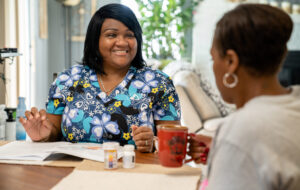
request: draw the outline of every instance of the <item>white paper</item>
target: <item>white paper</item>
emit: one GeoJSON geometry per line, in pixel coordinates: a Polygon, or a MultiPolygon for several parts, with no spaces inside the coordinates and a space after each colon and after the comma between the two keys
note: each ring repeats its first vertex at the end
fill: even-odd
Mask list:
{"type": "Polygon", "coordinates": [[[176,190],[195,190],[197,186],[197,183],[200,178],[200,173],[199,176],[183,175],[171,175],[161,174],[139,173],[130,172],[130,169],[128,172],[106,171],[84,171],[75,169],[71,174],[66,177],[53,187],[52,190],[63,190],[67,189],[78,190],[104,189],[115,190],[169,190],[167,189],[176,190]]]}
{"type": "MultiPolygon", "coordinates": [[[[81,143],[59,142],[55,142],[45,143],[39,142],[17,141],[12,142],[0,147],[0,160],[19,160],[38,161],[42,161],[51,155],[58,153],[60,153],[88,159],[103,162],[104,160],[104,152],[102,148],[102,144],[92,143],[81,143]]],[[[122,157],[123,153],[121,147],[118,151],[118,159],[122,157]]]]}

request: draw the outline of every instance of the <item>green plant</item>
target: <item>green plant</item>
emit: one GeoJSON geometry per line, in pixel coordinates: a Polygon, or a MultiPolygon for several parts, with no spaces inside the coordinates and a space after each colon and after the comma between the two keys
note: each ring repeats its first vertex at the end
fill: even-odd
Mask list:
{"type": "Polygon", "coordinates": [[[163,68],[167,66],[172,60],[168,59],[164,59],[160,60],[161,64],[158,68],[158,69],[163,70],[163,68]]]}
{"type": "Polygon", "coordinates": [[[186,44],[184,35],[187,30],[193,26],[193,11],[196,6],[201,0],[136,0],[139,6],[139,10],[141,14],[141,18],[139,19],[143,29],[144,43],[143,49],[146,54],[147,58],[164,59],[175,59],[180,52],[181,55],[185,53],[187,44],[186,44]]]}

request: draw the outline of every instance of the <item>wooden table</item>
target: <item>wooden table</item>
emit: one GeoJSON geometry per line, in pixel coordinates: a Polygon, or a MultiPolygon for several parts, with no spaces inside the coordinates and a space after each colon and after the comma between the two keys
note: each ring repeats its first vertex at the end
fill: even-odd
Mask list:
{"type": "MultiPolygon", "coordinates": [[[[0,164],[0,190],[37,190],[50,189],[56,184],[63,178],[72,172],[74,168],[55,167],[41,166],[18,165],[6,164],[0,164]]],[[[158,155],[153,153],[142,153],[136,152],[136,162],[139,163],[155,164],[159,164],[158,155]]]]}

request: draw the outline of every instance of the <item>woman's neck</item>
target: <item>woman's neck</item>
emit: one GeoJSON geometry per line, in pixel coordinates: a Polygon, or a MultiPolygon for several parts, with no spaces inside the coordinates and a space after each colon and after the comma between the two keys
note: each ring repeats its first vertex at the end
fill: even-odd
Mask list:
{"type": "Polygon", "coordinates": [[[104,72],[106,73],[101,75],[103,79],[109,80],[111,80],[109,79],[114,80],[118,78],[124,78],[124,77],[127,73],[130,67],[130,66],[123,68],[119,68],[105,67],[104,65],[104,72]]]}
{"type": "Polygon", "coordinates": [[[129,67],[122,69],[116,69],[104,67],[104,70],[105,74],[97,74],[98,82],[99,84],[101,89],[108,95],[122,82],[127,73],[129,69],[129,67]]]}
{"type": "Polygon", "coordinates": [[[278,80],[277,75],[273,76],[256,78],[252,77],[247,78],[247,80],[243,80],[243,84],[241,84],[237,94],[236,97],[237,97],[235,103],[237,107],[238,108],[242,107],[250,100],[256,97],[264,95],[269,95],[273,96],[286,94],[290,93],[290,89],[288,89],[282,86],[278,80]]]}

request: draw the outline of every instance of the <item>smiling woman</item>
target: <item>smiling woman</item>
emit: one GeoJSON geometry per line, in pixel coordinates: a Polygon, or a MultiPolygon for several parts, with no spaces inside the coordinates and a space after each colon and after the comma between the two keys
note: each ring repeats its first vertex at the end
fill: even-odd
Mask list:
{"type": "Polygon", "coordinates": [[[119,69],[117,70],[123,69],[127,71],[129,67],[131,62],[134,58],[137,52],[137,41],[133,32],[126,27],[123,23],[114,19],[106,19],[102,26],[99,44],[100,53],[102,56],[105,68],[105,70],[112,69],[119,69]]]}
{"type": "Polygon", "coordinates": [[[27,119],[22,118],[21,121],[29,136],[35,141],[55,141],[63,137],[64,140],[74,142],[94,142],[101,143],[109,141],[116,141],[122,144],[135,144],[138,150],[142,152],[153,152],[153,139],[156,134],[156,125],[164,123],[178,124],[180,119],[180,107],[177,94],[170,78],[160,71],[146,67],[142,55],[142,30],[133,12],[126,6],[119,4],[109,4],[99,9],[92,18],[88,26],[84,48],[84,53],[82,64],[73,66],[59,75],[50,88],[46,111],[33,108],[26,112],[27,119]]]}

